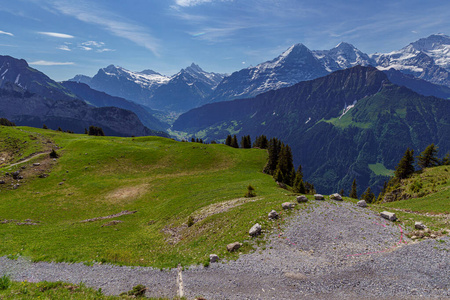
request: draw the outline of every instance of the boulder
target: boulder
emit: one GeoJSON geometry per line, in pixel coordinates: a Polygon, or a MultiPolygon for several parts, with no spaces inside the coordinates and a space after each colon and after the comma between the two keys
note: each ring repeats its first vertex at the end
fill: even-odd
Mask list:
{"type": "Polygon", "coordinates": [[[227,251],[232,252],[238,250],[242,245],[242,244],[238,242],[233,242],[235,243],[228,244],[227,247],[227,251]]]}
{"type": "Polygon", "coordinates": [[[213,263],[218,262],[219,258],[218,255],[214,254],[210,254],[210,263],[213,263]]]}
{"type": "Polygon", "coordinates": [[[422,222],[415,222],[415,229],[423,230],[427,228],[422,222]]]}
{"type": "Polygon", "coordinates": [[[365,200],[361,200],[357,202],[357,206],[362,207],[364,208],[368,206],[365,200]]]}
{"type": "Polygon", "coordinates": [[[306,196],[302,195],[301,195],[297,197],[297,202],[300,203],[304,203],[308,201],[308,198],[306,196]]]}
{"type": "Polygon", "coordinates": [[[40,163],[33,163],[33,166],[40,166],[40,163]]]}
{"type": "Polygon", "coordinates": [[[288,202],[284,202],[286,203],[282,203],[282,208],[286,210],[288,209],[292,209],[295,205],[294,203],[288,202]]]}
{"type": "Polygon", "coordinates": [[[253,225],[249,231],[249,235],[252,236],[257,236],[261,234],[261,225],[258,223],[257,222],[254,226],[253,225]]]}
{"type": "Polygon", "coordinates": [[[274,210],[272,210],[268,215],[269,219],[277,219],[279,216],[279,214],[274,210]]]}
{"type": "Polygon", "coordinates": [[[430,237],[431,238],[435,239],[436,238],[438,237],[434,234],[431,234],[430,237]]]}
{"type": "Polygon", "coordinates": [[[320,194],[315,194],[314,196],[315,200],[325,200],[324,196],[320,194]]]}
{"type": "Polygon", "coordinates": [[[393,221],[397,220],[397,218],[395,214],[395,213],[384,211],[380,213],[380,216],[388,220],[393,221]]]}
{"type": "Polygon", "coordinates": [[[340,194],[336,193],[335,193],[331,195],[330,194],[330,199],[338,201],[343,201],[342,196],[340,194]]]}

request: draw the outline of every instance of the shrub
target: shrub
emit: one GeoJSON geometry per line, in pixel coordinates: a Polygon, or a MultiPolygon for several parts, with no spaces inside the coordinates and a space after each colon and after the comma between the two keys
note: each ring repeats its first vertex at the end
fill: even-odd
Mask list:
{"type": "Polygon", "coordinates": [[[245,197],[255,197],[256,195],[257,194],[253,191],[255,190],[254,187],[253,188],[250,184],[249,186],[248,184],[247,191],[244,196],[245,197]]]}
{"type": "Polygon", "coordinates": [[[50,158],[58,158],[59,156],[53,148],[50,154],[49,153],[50,158]]]}
{"type": "Polygon", "coordinates": [[[133,289],[127,292],[119,294],[121,295],[119,296],[133,296],[137,298],[138,297],[144,297],[147,289],[144,285],[140,284],[135,286],[134,285],[133,289]]]}
{"type": "Polygon", "coordinates": [[[190,226],[194,225],[194,218],[191,216],[189,216],[187,223],[188,227],[192,227],[190,226]]]}
{"type": "Polygon", "coordinates": [[[4,276],[0,277],[0,290],[4,290],[8,289],[11,285],[11,279],[6,275],[2,275],[4,276]]]}

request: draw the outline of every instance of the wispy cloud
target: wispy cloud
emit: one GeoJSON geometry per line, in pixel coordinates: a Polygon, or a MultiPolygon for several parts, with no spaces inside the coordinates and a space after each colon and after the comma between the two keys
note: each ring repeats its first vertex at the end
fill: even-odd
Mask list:
{"type": "Polygon", "coordinates": [[[56,62],[50,61],[41,60],[37,61],[28,63],[31,65],[49,66],[60,66],[69,65],[73,65],[76,63],[72,62],[56,62]]]}
{"type": "Polygon", "coordinates": [[[176,4],[180,6],[185,7],[193,6],[209,2],[213,1],[211,0],[175,0],[176,4]]]}
{"type": "Polygon", "coordinates": [[[102,48],[104,49],[99,49],[95,51],[99,53],[108,52],[113,52],[117,50],[106,48],[102,48]]]}
{"type": "Polygon", "coordinates": [[[67,2],[53,1],[50,2],[57,11],[66,15],[74,17],[81,21],[99,26],[117,36],[130,40],[138,45],[146,48],[151,51],[157,56],[159,56],[159,41],[150,34],[147,29],[128,20],[114,13],[108,11],[103,7],[98,7],[93,2],[83,1],[67,2]]]}
{"type": "Polygon", "coordinates": [[[73,36],[68,34],[52,32],[37,32],[40,34],[52,37],[68,39],[71,39],[75,37],[73,36]]]}
{"type": "Polygon", "coordinates": [[[15,35],[9,32],[1,31],[0,29],[0,34],[12,36],[13,36],[15,35]]]}
{"type": "Polygon", "coordinates": [[[60,45],[57,49],[65,51],[71,51],[71,50],[68,45],[60,45]]]}
{"type": "Polygon", "coordinates": [[[104,42],[90,41],[86,41],[88,42],[83,42],[82,45],[87,47],[91,46],[99,48],[104,46],[105,44],[104,42]]]}

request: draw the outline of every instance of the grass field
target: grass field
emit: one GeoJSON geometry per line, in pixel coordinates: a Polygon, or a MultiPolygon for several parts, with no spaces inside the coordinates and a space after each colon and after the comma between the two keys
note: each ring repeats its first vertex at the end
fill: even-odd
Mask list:
{"type": "Polygon", "coordinates": [[[225,246],[234,241],[245,242],[242,251],[248,251],[253,247],[247,232],[256,221],[268,229],[267,213],[272,209],[280,210],[281,203],[295,198],[286,196],[287,191],[277,187],[271,176],[266,175],[261,172],[266,162],[267,152],[256,149],[236,149],[223,145],[209,145],[177,142],[169,139],[154,137],[126,138],[106,137],[93,137],[25,127],[0,127],[0,138],[10,137],[27,146],[19,152],[10,151],[16,146],[10,146],[1,153],[8,153],[8,163],[16,162],[34,152],[47,151],[48,145],[59,146],[58,152],[61,156],[55,162],[46,155],[10,168],[5,163],[0,168],[0,179],[13,180],[3,173],[22,170],[24,178],[17,189],[12,189],[10,181],[0,187],[0,220],[4,221],[0,226],[0,255],[7,255],[11,258],[25,256],[37,261],[57,261],[94,263],[105,262],[128,265],[143,265],[164,268],[205,262],[213,252],[222,257],[237,257],[238,253],[228,254],[225,246]],[[90,222],[79,222],[84,220],[112,215],[126,210],[138,212],[118,217],[90,222]],[[249,184],[254,185],[257,198],[242,198],[249,184]],[[194,217],[195,223],[190,227],[186,226],[189,216],[194,217]],[[48,178],[38,178],[43,173],[49,174],[48,178]],[[17,225],[26,222],[39,225],[17,225]],[[41,166],[32,166],[33,162],[39,162],[41,166]]]}

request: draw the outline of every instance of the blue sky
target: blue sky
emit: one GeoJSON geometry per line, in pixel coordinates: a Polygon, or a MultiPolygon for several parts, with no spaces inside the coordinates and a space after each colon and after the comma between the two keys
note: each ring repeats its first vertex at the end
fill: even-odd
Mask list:
{"type": "Polygon", "coordinates": [[[0,7],[0,54],[26,59],[30,64],[56,80],[65,80],[77,74],[94,75],[98,69],[113,64],[135,71],[151,69],[170,76],[194,61],[207,71],[230,73],[273,58],[293,44],[302,43],[312,50],[330,49],[342,41],[349,42],[365,53],[386,52],[397,50],[418,39],[434,33],[450,34],[450,1],[437,0],[419,1],[415,0],[365,1],[358,0],[311,1],[289,0],[94,0],[4,0],[0,7]]]}

